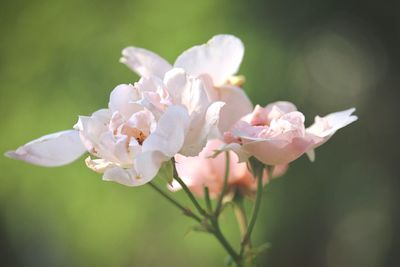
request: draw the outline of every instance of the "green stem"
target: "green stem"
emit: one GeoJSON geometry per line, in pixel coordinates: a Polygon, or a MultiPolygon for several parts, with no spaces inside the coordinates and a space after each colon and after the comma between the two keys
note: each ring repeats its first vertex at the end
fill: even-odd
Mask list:
{"type": "Polygon", "coordinates": [[[181,210],[183,213],[185,215],[194,219],[199,222],[202,222],[202,219],[195,214],[189,209],[185,207],[162,190],[156,185],[152,182],[147,183],[157,192],[161,195],[171,203],[181,210]]]}
{"type": "MultiPolygon", "coordinates": [[[[246,234],[242,240],[241,245],[240,255],[243,256],[245,248],[249,246],[251,238],[251,234],[254,228],[261,204],[263,187],[263,176],[264,168],[257,168],[256,178],[257,180],[257,187],[256,198],[252,213],[246,234]]],[[[269,177],[273,177],[272,176],[273,167],[271,167],[267,166],[268,173],[269,177]]]]}
{"type": "Polygon", "coordinates": [[[213,216],[210,220],[213,227],[213,232],[212,232],[217,239],[220,243],[225,249],[235,263],[236,263],[237,267],[242,267],[242,262],[241,257],[233,248],[224,236],[220,229],[220,227],[217,219],[213,216]]]}
{"type": "Polygon", "coordinates": [[[206,185],[204,188],[204,196],[207,209],[210,214],[212,213],[212,205],[209,192],[209,189],[206,185]]]}
{"type": "Polygon", "coordinates": [[[177,172],[175,161],[174,157],[170,160],[172,161],[173,169],[173,176],[176,181],[180,184],[182,188],[185,192],[196,208],[200,214],[204,216],[204,217],[208,217],[208,213],[203,209],[194,196],[190,190],[187,186],[179,176],[177,172]]]}
{"type": "Polygon", "coordinates": [[[228,182],[230,167],[230,160],[229,153],[227,150],[225,153],[226,162],[225,163],[225,173],[223,181],[223,187],[220,195],[217,201],[217,204],[215,212],[215,216],[218,217],[221,211],[224,197],[228,188],[228,182]]]}

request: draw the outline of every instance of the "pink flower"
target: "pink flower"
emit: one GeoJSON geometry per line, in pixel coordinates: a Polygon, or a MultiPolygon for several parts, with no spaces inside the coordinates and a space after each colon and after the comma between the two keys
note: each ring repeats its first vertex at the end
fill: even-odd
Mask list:
{"type": "Polygon", "coordinates": [[[357,116],[351,115],[355,110],[354,108],[339,112],[333,113],[321,118],[317,116],[313,125],[308,128],[304,126],[305,119],[303,114],[297,110],[293,104],[288,102],[276,102],[268,105],[264,108],[256,106],[253,112],[245,116],[233,126],[231,130],[225,133],[225,142],[230,143],[229,147],[239,154],[242,160],[252,155],[265,164],[272,165],[287,164],[301,156],[302,154],[307,153],[312,161],[314,158],[313,150],[324,143],[339,129],[357,120],[357,116]]]}
{"type": "MultiPolygon", "coordinates": [[[[201,196],[203,195],[203,191],[205,186],[209,187],[210,196],[213,198],[217,197],[221,192],[223,187],[223,180],[225,173],[225,157],[224,153],[219,154],[216,158],[211,158],[215,150],[221,147],[224,143],[222,141],[214,139],[208,142],[206,146],[198,156],[194,157],[186,157],[179,154],[175,156],[177,170],[179,175],[185,183],[196,195],[201,196]]],[[[239,163],[237,155],[233,152],[229,152],[230,164],[228,182],[229,189],[231,192],[238,190],[243,194],[250,195],[254,193],[256,189],[256,181],[250,171],[249,171],[246,163],[239,163]]],[[[286,170],[288,165],[278,165],[274,171],[274,176],[281,176],[286,170]]],[[[170,188],[173,192],[180,189],[179,185],[175,180],[170,188]]],[[[266,172],[264,175],[264,185],[270,180],[266,172]]]]}
{"type": "Polygon", "coordinates": [[[143,48],[131,47],[125,48],[122,52],[122,57],[120,61],[142,77],[158,77],[162,80],[167,72],[173,68],[180,68],[190,75],[202,79],[206,84],[207,94],[210,101],[221,101],[226,103],[221,112],[221,119],[219,122],[219,129],[223,132],[227,130],[238,120],[243,116],[251,112],[253,106],[246,94],[240,87],[244,80],[242,76],[234,76],[237,72],[241,63],[244,53],[244,46],[240,39],[231,35],[216,35],[205,44],[195,46],[185,51],[178,57],[173,65],[158,55],[143,48]]]}

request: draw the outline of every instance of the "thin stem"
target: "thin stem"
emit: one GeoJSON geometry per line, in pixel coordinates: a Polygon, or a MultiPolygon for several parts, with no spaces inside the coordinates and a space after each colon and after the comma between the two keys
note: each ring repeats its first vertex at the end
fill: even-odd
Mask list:
{"type": "Polygon", "coordinates": [[[185,192],[196,208],[200,214],[204,216],[204,217],[208,217],[208,213],[203,209],[194,196],[190,190],[187,186],[179,176],[176,169],[175,159],[173,158],[170,160],[172,161],[173,169],[173,176],[176,181],[180,184],[182,188],[185,192]]]}
{"type": "MultiPolygon", "coordinates": [[[[244,252],[245,248],[249,243],[250,245],[251,236],[257,217],[260,207],[262,197],[263,185],[263,178],[264,168],[258,168],[257,171],[256,175],[257,183],[257,189],[256,198],[252,213],[248,227],[247,231],[241,243],[241,247],[240,254],[242,256],[244,252]]],[[[268,173],[268,177],[272,177],[272,175],[273,167],[267,166],[268,173]]]]}
{"type": "Polygon", "coordinates": [[[204,188],[204,196],[207,209],[210,214],[212,213],[212,204],[210,198],[209,189],[206,185],[204,188]]]}
{"type": "Polygon", "coordinates": [[[215,217],[212,217],[211,219],[211,223],[214,229],[213,228],[213,232],[212,232],[217,239],[225,249],[227,252],[231,257],[235,263],[236,263],[237,267],[241,267],[242,266],[242,262],[241,257],[233,248],[224,236],[220,229],[220,227],[218,221],[215,217]]]}
{"type": "MultiPolygon", "coordinates": [[[[227,252],[232,258],[238,267],[242,267],[242,257],[234,250],[221,231],[219,226],[217,214],[209,214],[203,209],[187,186],[179,176],[177,172],[174,158],[172,158],[173,172],[173,177],[180,185],[201,215],[205,218],[202,220],[198,221],[202,224],[210,220],[212,227],[209,232],[213,234],[224,248],[227,252]]],[[[229,173],[229,160],[227,153],[227,172],[225,175],[224,180],[227,180],[229,173]]],[[[225,192],[227,185],[224,185],[225,192]]],[[[204,190],[208,191],[208,188],[204,190]]]]}
{"type": "Polygon", "coordinates": [[[185,207],[162,190],[156,185],[152,182],[147,183],[156,191],[171,203],[181,210],[183,213],[185,215],[194,219],[199,222],[202,222],[202,219],[195,214],[189,209],[185,207]]]}
{"type": "Polygon", "coordinates": [[[217,216],[218,217],[220,213],[221,212],[223,199],[225,195],[228,188],[228,182],[230,167],[230,160],[229,153],[227,150],[225,153],[226,162],[225,163],[225,173],[223,183],[223,187],[220,195],[217,201],[217,204],[215,212],[215,216],[217,216]]]}

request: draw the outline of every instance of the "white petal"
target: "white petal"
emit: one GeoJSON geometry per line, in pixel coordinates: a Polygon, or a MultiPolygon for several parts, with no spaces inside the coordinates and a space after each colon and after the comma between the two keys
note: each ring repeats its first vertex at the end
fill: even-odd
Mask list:
{"type": "Polygon", "coordinates": [[[314,124],[307,128],[307,133],[314,135],[318,137],[325,138],[330,136],[334,134],[339,129],[344,127],[357,120],[359,118],[351,113],[355,112],[355,108],[350,108],[350,109],[338,112],[332,113],[324,117],[316,116],[314,124]]]}
{"type": "Polygon", "coordinates": [[[145,181],[139,177],[137,175],[136,171],[133,169],[125,169],[121,167],[117,166],[113,166],[106,169],[103,176],[103,180],[107,181],[111,181],[119,183],[123,185],[130,186],[139,186],[144,184],[148,181],[145,181]]]}
{"type": "Polygon", "coordinates": [[[218,101],[220,102],[215,102],[208,107],[207,111],[203,114],[199,114],[198,119],[190,121],[190,127],[186,137],[184,145],[180,152],[180,154],[187,156],[197,156],[201,151],[204,147],[209,139],[221,138],[220,133],[217,126],[218,125],[221,109],[226,103],[218,101]]]}
{"type": "Polygon", "coordinates": [[[169,95],[173,98],[173,103],[177,104],[181,104],[187,108],[188,112],[191,117],[193,113],[203,115],[206,111],[210,103],[207,93],[206,89],[206,85],[204,81],[198,78],[190,77],[185,73],[183,69],[175,68],[170,71],[166,73],[165,79],[165,83],[168,90],[169,95]]]}
{"type": "Polygon", "coordinates": [[[174,66],[177,67],[182,68],[188,73],[194,76],[198,76],[204,74],[210,75],[213,80],[215,86],[219,86],[225,83],[229,77],[237,72],[238,70],[244,54],[244,46],[240,39],[231,35],[216,35],[205,44],[193,47],[187,50],[180,55],[175,62],[174,66]]]}
{"type": "Polygon", "coordinates": [[[86,150],[80,139],[78,130],[67,130],[44,136],[38,139],[32,141],[20,147],[15,151],[8,151],[5,155],[11,158],[25,161],[32,164],[49,167],[65,165],[74,161],[84,154],[86,150]]]}
{"type": "Polygon", "coordinates": [[[191,84],[188,76],[183,69],[179,68],[173,68],[172,70],[168,71],[165,75],[164,79],[164,83],[167,89],[169,94],[172,98],[174,103],[179,104],[182,102],[182,94],[190,88],[191,84]]]}
{"type": "Polygon", "coordinates": [[[241,88],[233,86],[224,86],[219,89],[220,95],[220,100],[227,104],[222,108],[220,116],[219,124],[219,128],[221,132],[227,131],[240,119],[244,116],[252,112],[253,110],[253,106],[251,102],[246,94],[241,88]]]}
{"type": "Polygon", "coordinates": [[[171,69],[171,65],[164,59],[158,55],[145,49],[133,47],[128,47],[122,50],[122,57],[120,60],[120,62],[126,65],[140,76],[146,77],[155,76],[162,78],[167,71],[171,69]]]}
{"type": "Polygon", "coordinates": [[[134,102],[138,100],[140,96],[135,87],[130,84],[120,84],[111,92],[110,96],[109,107],[112,112],[119,111],[123,115],[125,119],[128,119],[133,113],[138,111],[142,109],[139,105],[134,102]]]}
{"type": "Polygon", "coordinates": [[[103,176],[103,180],[109,181],[113,181],[127,186],[138,186],[143,185],[151,181],[157,174],[163,162],[164,162],[170,159],[165,156],[160,152],[156,151],[147,151],[149,152],[140,153],[137,157],[135,161],[135,168],[123,168],[115,165],[107,167],[105,171],[103,176]]]}
{"type": "Polygon", "coordinates": [[[90,116],[80,116],[78,121],[74,128],[80,132],[81,141],[86,147],[89,152],[96,155],[95,148],[100,141],[100,137],[102,133],[108,131],[108,124],[111,118],[112,113],[107,109],[102,109],[95,112],[90,116]]]}
{"type": "Polygon", "coordinates": [[[141,153],[136,157],[135,163],[135,167],[138,174],[139,179],[141,179],[143,183],[145,183],[152,180],[157,174],[162,164],[170,159],[171,158],[166,156],[161,153],[162,152],[156,151],[149,151],[141,153]]]}
{"type": "Polygon", "coordinates": [[[184,142],[186,133],[188,127],[189,121],[189,117],[187,111],[184,107],[180,106],[170,106],[162,116],[158,122],[157,127],[153,133],[144,141],[142,148],[142,152],[153,151],[158,151],[162,152],[165,156],[172,157],[180,150],[184,142]]]}

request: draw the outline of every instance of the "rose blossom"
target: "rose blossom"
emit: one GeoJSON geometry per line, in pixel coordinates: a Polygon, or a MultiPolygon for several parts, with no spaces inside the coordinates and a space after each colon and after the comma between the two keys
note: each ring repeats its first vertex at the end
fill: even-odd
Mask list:
{"type": "Polygon", "coordinates": [[[182,68],[190,75],[200,78],[210,85],[206,89],[210,101],[222,101],[227,104],[221,109],[221,119],[219,123],[219,129],[223,132],[227,130],[238,120],[243,116],[251,112],[253,107],[250,101],[244,92],[239,86],[244,82],[242,76],[234,76],[238,70],[244,54],[244,46],[240,39],[231,35],[216,35],[209,40],[206,44],[195,46],[183,52],[176,60],[173,66],[164,59],[154,53],[142,48],[128,47],[123,50],[121,61],[140,76],[145,77],[150,77],[154,76],[162,79],[169,70],[174,67],[182,68]]]}
{"type": "MultiPolygon", "coordinates": [[[[210,196],[213,198],[217,197],[221,192],[223,187],[223,181],[225,173],[225,155],[223,152],[214,158],[211,157],[214,153],[216,149],[220,148],[223,144],[221,140],[213,139],[215,140],[210,140],[198,156],[194,157],[186,157],[179,154],[175,156],[176,162],[176,167],[179,175],[192,192],[199,196],[203,196],[203,191],[205,186],[209,188],[210,196]]],[[[228,181],[228,187],[231,192],[238,190],[243,194],[252,195],[255,191],[257,186],[257,182],[248,168],[246,162],[239,163],[237,155],[233,152],[229,152],[230,162],[228,181]]],[[[287,165],[278,165],[274,170],[274,177],[282,175],[287,170],[287,165]]],[[[181,187],[175,180],[169,188],[173,191],[179,190],[181,187]]],[[[270,180],[266,171],[263,177],[264,185],[270,180]]]]}
{"type": "Polygon", "coordinates": [[[306,152],[312,161],[314,158],[314,149],[324,143],[339,129],[357,120],[356,115],[351,115],[355,110],[354,108],[330,114],[324,117],[317,116],[313,125],[305,129],[304,123],[305,119],[303,114],[297,110],[294,104],[287,102],[275,102],[263,108],[257,105],[252,113],[245,116],[233,126],[231,130],[225,133],[225,141],[232,144],[226,146],[238,152],[242,160],[252,155],[265,164],[272,165],[286,164],[296,159],[306,152]]]}
{"type": "Polygon", "coordinates": [[[111,180],[129,186],[137,186],[148,182],[155,177],[163,162],[167,161],[179,152],[185,155],[197,155],[205,145],[208,138],[214,138],[218,132],[217,127],[220,109],[224,106],[222,102],[210,102],[207,97],[205,85],[202,80],[188,76],[182,69],[172,69],[166,73],[164,80],[154,77],[142,79],[133,85],[119,85],[111,93],[108,109],[103,109],[95,112],[90,117],[80,116],[74,130],[60,132],[37,139],[13,151],[7,153],[8,156],[42,166],[57,166],[67,164],[78,158],[87,150],[96,159],[87,158],[85,162],[89,168],[100,173],[104,173],[103,180],[111,180]]]}

